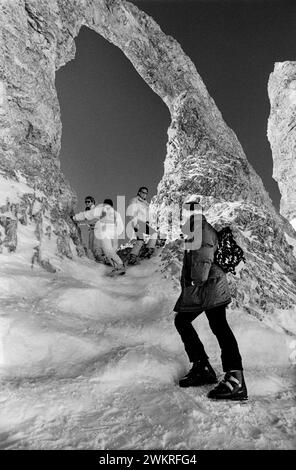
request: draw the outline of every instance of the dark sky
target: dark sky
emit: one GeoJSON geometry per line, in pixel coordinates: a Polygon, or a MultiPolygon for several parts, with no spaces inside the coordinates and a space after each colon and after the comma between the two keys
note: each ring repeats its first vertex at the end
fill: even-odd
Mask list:
{"type": "MultiPolygon", "coordinates": [[[[116,194],[132,197],[140,185],[148,186],[152,197],[163,174],[163,164],[166,152],[167,131],[170,121],[169,113],[165,105],[157,95],[153,93],[120,50],[92,31],[84,27],[76,40],[77,52],[75,60],[70,62],[57,73],[56,83],[61,107],[63,128],[61,159],[62,168],[79,198],[78,208],[83,208],[84,195],[94,195],[98,203],[108,196],[116,200],[116,194]]],[[[270,109],[267,91],[268,78],[276,61],[295,60],[296,46],[296,1],[284,0],[218,0],[199,1],[142,0],[135,3],[158,22],[163,31],[177,39],[186,54],[191,58],[227,123],[236,133],[244,149],[248,159],[262,178],[266,188],[278,208],[280,196],[276,182],[272,178],[272,159],[269,143],[266,136],[267,124],[270,109]]]]}

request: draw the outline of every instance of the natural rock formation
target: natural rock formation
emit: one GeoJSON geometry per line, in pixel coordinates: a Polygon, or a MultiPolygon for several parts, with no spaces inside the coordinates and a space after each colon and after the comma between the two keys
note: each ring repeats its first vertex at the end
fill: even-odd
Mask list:
{"type": "Polygon", "coordinates": [[[296,229],[296,62],[275,63],[274,71],[270,76],[268,87],[271,109],[268,124],[268,137],[271,145],[274,164],[273,171],[273,177],[278,183],[281,194],[280,210],[281,214],[289,220],[296,229]]]}
{"type": "MultiPolygon", "coordinates": [[[[164,172],[154,204],[161,209],[160,221],[163,229],[166,225],[166,209],[181,204],[185,194],[199,194],[210,221],[218,225],[231,224],[246,253],[247,263],[232,280],[232,288],[236,298],[235,306],[239,304],[256,317],[277,323],[276,314],[284,309],[288,315],[295,314],[296,296],[294,232],[290,224],[276,212],[261,180],[248,162],[234,132],[228,128],[193,64],[173,38],[165,35],[152,19],[132,4],[117,0],[6,0],[1,3],[0,87],[1,105],[1,169],[4,183],[14,190],[8,191],[9,201],[1,202],[3,244],[10,249],[19,250],[16,238],[20,226],[35,226],[35,250],[37,259],[45,264],[50,260],[47,255],[49,243],[56,244],[58,252],[71,256],[74,247],[70,239],[70,220],[68,215],[73,203],[73,195],[59,168],[61,128],[59,108],[54,82],[55,72],[75,56],[74,40],[83,24],[94,30],[121,49],[147,83],[168,106],[172,119],[168,134],[167,155],[164,166],[164,172]]],[[[181,252],[176,243],[167,248],[163,257],[163,269],[178,267],[181,252]]],[[[178,236],[178,231],[169,236],[178,236]]]]}

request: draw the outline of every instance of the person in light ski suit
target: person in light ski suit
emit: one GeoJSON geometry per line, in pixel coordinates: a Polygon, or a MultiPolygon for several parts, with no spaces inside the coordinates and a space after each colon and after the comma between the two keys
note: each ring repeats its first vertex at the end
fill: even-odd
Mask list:
{"type": "Polygon", "coordinates": [[[140,187],[136,197],[132,198],[129,203],[126,214],[128,217],[133,229],[136,240],[130,253],[128,259],[128,264],[135,264],[138,259],[139,253],[144,243],[144,234],[149,235],[149,239],[146,245],[146,256],[149,257],[154,253],[157,240],[157,234],[149,225],[149,204],[147,200],[148,191],[147,187],[140,187]]]}
{"type": "Polygon", "coordinates": [[[237,342],[226,318],[226,306],[232,301],[225,272],[214,262],[214,254],[218,245],[217,231],[208,223],[196,198],[192,197],[186,201],[191,209],[189,213],[190,229],[185,246],[181,279],[181,285],[182,291],[174,307],[175,315],[175,326],[184,344],[185,350],[192,365],[191,370],[178,382],[181,387],[197,386],[216,383],[217,377],[209,361],[203,345],[191,322],[204,311],[208,319],[211,330],[217,338],[221,351],[222,364],[225,377],[215,388],[208,393],[208,398],[242,400],[247,400],[247,390],[244,379],[242,361],[237,342]],[[192,235],[201,241],[196,246],[189,244],[195,238],[188,239],[192,235]]]}
{"type": "Polygon", "coordinates": [[[114,269],[110,275],[124,274],[125,268],[121,258],[117,255],[116,251],[118,247],[118,238],[123,232],[124,228],[121,216],[113,207],[113,203],[111,199],[105,199],[103,203],[98,205],[92,209],[75,215],[73,219],[78,222],[81,221],[96,219],[94,230],[94,234],[96,246],[102,249],[104,256],[107,258],[114,269]]]}
{"type": "MultiPolygon", "coordinates": [[[[102,262],[104,261],[104,257],[102,249],[101,249],[97,246],[96,241],[94,234],[94,232],[95,224],[96,220],[92,220],[87,224],[88,228],[88,243],[87,250],[88,248],[88,253],[91,252],[93,256],[96,261],[102,262]]],[[[90,196],[86,196],[85,199],[85,211],[93,210],[96,206],[94,197],[90,196]]]]}

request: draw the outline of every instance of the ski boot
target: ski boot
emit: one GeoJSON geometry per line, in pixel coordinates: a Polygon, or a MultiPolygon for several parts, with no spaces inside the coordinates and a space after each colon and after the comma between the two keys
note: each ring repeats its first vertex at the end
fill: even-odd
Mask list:
{"type": "Polygon", "coordinates": [[[224,379],[220,381],[218,385],[207,394],[208,398],[217,399],[240,400],[248,400],[247,388],[244,380],[243,371],[239,370],[234,370],[225,373],[224,379]]]}
{"type": "Polygon", "coordinates": [[[108,258],[109,257],[104,256],[104,264],[108,266],[112,266],[112,264],[108,258]]]}
{"type": "Polygon", "coordinates": [[[194,362],[191,369],[184,377],[180,379],[179,384],[180,387],[184,387],[199,386],[208,384],[212,384],[217,382],[217,378],[215,373],[209,362],[210,361],[200,361],[194,362]]]}

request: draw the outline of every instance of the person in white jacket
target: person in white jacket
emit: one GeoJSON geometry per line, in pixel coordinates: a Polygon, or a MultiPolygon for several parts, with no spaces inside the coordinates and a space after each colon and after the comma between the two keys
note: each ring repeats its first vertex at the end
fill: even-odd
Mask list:
{"type": "MultiPolygon", "coordinates": [[[[94,220],[92,221],[88,221],[87,225],[88,229],[88,243],[87,250],[88,256],[92,258],[88,253],[92,253],[93,258],[97,261],[99,262],[103,262],[104,260],[104,256],[101,248],[98,247],[94,236],[95,221],[94,220]]],[[[86,196],[85,199],[85,211],[88,211],[93,209],[97,206],[96,205],[94,197],[90,196],[86,196]]]]}
{"type": "Polygon", "coordinates": [[[113,271],[109,275],[114,276],[125,273],[125,268],[121,259],[116,252],[118,245],[118,238],[123,231],[124,227],[121,216],[113,207],[113,203],[111,199],[105,199],[103,204],[98,204],[97,206],[90,210],[76,214],[73,218],[76,222],[96,219],[94,230],[94,235],[97,246],[102,249],[102,251],[113,267],[113,271]]]}
{"type": "Polygon", "coordinates": [[[145,234],[149,236],[149,239],[146,245],[147,255],[150,256],[154,253],[155,248],[157,239],[157,234],[149,225],[149,204],[147,201],[148,191],[148,187],[140,187],[138,191],[137,196],[131,199],[128,206],[126,214],[130,219],[130,222],[132,226],[136,240],[131,251],[129,255],[128,262],[130,264],[134,264],[137,262],[140,250],[144,243],[144,236],[145,234]]]}

